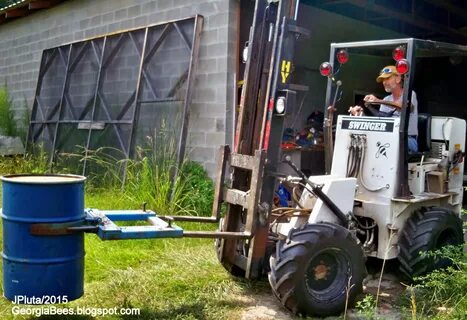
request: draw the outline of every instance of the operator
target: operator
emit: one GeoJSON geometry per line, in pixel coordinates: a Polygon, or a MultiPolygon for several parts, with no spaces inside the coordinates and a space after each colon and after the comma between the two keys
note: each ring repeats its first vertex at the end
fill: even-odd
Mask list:
{"type": "MultiPolygon", "coordinates": [[[[364,101],[367,102],[380,103],[380,107],[379,112],[385,116],[400,117],[402,106],[403,84],[402,76],[398,73],[396,67],[392,65],[390,65],[383,68],[376,80],[378,83],[382,83],[386,92],[391,94],[381,100],[372,94],[364,96],[364,101]],[[383,103],[385,102],[391,102],[391,106],[383,103]]],[[[418,115],[417,106],[418,104],[416,94],[413,90],[412,92],[411,101],[411,110],[409,119],[408,134],[408,151],[414,153],[418,151],[417,137],[418,133],[418,115]]],[[[348,112],[354,116],[363,116],[363,108],[357,105],[349,108],[348,112]]]]}

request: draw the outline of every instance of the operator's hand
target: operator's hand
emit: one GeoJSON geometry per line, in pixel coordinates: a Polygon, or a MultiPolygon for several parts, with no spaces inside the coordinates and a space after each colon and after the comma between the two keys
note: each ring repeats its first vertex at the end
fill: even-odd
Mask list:
{"type": "Polygon", "coordinates": [[[379,99],[375,96],[372,94],[368,95],[366,95],[363,100],[366,102],[377,102],[379,99]]]}
{"type": "Polygon", "coordinates": [[[334,107],[333,106],[329,106],[327,109],[329,113],[333,113],[338,110],[334,107]]]}
{"type": "Polygon", "coordinates": [[[349,113],[353,116],[362,116],[363,114],[363,108],[361,106],[355,105],[357,106],[351,106],[348,110],[349,113]]]}

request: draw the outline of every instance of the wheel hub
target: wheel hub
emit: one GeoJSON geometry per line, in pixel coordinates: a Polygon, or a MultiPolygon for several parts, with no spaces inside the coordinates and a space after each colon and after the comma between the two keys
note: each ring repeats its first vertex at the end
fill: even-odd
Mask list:
{"type": "Polygon", "coordinates": [[[308,289],[312,291],[320,291],[327,290],[337,285],[336,281],[340,282],[345,280],[339,275],[347,273],[347,265],[343,256],[339,251],[330,250],[328,251],[324,251],[316,255],[309,263],[306,274],[306,281],[308,289]]]}
{"type": "Polygon", "coordinates": [[[313,268],[315,281],[316,280],[326,280],[329,274],[331,269],[330,266],[326,265],[324,261],[322,260],[320,260],[318,265],[317,265],[313,268]]]}

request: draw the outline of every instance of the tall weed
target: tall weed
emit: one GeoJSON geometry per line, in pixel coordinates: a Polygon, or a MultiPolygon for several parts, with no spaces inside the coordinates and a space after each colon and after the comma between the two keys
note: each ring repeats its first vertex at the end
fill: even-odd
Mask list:
{"type": "MultiPolygon", "coordinates": [[[[447,246],[437,251],[425,253],[425,255],[450,259],[454,265],[443,270],[436,270],[426,275],[416,278],[415,286],[408,288],[411,290],[412,302],[415,295],[417,300],[416,310],[420,310],[418,314],[422,317],[430,316],[436,319],[464,319],[467,314],[467,259],[463,251],[463,245],[459,246],[447,246]]],[[[415,306],[411,306],[412,310],[415,306]]]]}
{"type": "MultiPolygon", "coordinates": [[[[118,154],[118,150],[107,148],[100,148],[94,151],[88,150],[80,161],[86,161],[90,170],[87,175],[89,188],[115,190],[136,206],[146,203],[148,208],[154,210],[159,214],[178,215],[210,215],[213,198],[213,184],[201,165],[186,160],[179,168],[177,162],[175,141],[167,135],[160,134],[156,137],[147,137],[146,146],[137,148],[135,159],[127,160],[118,160],[124,157],[118,154]]],[[[82,157],[82,153],[68,156],[69,157],[82,157]]]]}
{"type": "Polygon", "coordinates": [[[367,294],[362,300],[358,301],[357,302],[355,308],[357,311],[357,313],[365,319],[375,319],[376,317],[376,313],[377,303],[376,299],[373,295],[369,294],[367,294]]]}
{"type": "Polygon", "coordinates": [[[0,135],[9,136],[17,136],[18,132],[16,122],[14,118],[13,103],[6,86],[1,86],[0,89],[0,135]]]}
{"type": "Polygon", "coordinates": [[[17,134],[21,139],[24,145],[26,146],[27,142],[27,136],[31,118],[31,114],[26,98],[24,98],[23,105],[23,110],[21,114],[21,117],[19,121],[19,126],[17,130],[17,134]]]}
{"type": "Polygon", "coordinates": [[[48,156],[44,149],[39,147],[35,149],[39,150],[34,154],[27,154],[23,156],[2,157],[0,161],[0,175],[29,173],[36,174],[41,174],[50,172],[49,165],[48,156]]]}

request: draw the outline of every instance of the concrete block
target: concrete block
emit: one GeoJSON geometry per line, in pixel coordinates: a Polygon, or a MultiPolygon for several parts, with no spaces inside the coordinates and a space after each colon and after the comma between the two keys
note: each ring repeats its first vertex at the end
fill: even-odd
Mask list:
{"type": "Polygon", "coordinates": [[[209,56],[214,58],[215,57],[225,57],[228,55],[227,48],[226,44],[221,41],[220,42],[215,44],[211,44],[205,47],[207,49],[208,53],[209,56]]]}
{"type": "Polygon", "coordinates": [[[0,154],[1,156],[12,155],[24,154],[25,150],[22,142],[20,138],[18,137],[0,136],[0,154]]]}
{"type": "Polygon", "coordinates": [[[116,32],[120,30],[121,30],[120,22],[114,22],[116,23],[112,23],[107,26],[107,32],[110,33],[116,32]]]}
{"type": "Polygon", "coordinates": [[[113,12],[111,12],[104,14],[102,17],[102,22],[105,24],[107,24],[114,21],[114,16],[115,16],[113,12]]]}
{"type": "Polygon", "coordinates": [[[225,119],[221,118],[217,118],[215,121],[216,125],[216,131],[220,132],[224,132],[225,130],[225,119]]]}
{"type": "Polygon", "coordinates": [[[73,37],[73,41],[76,41],[83,40],[85,35],[84,36],[84,31],[76,31],[75,33],[74,31],[73,37]]]}
{"type": "Polygon", "coordinates": [[[206,19],[208,24],[211,26],[219,28],[223,26],[227,26],[229,22],[229,17],[228,13],[217,13],[210,15],[206,15],[206,19]]]}
{"type": "Polygon", "coordinates": [[[157,5],[155,1],[149,1],[149,2],[142,5],[142,12],[143,14],[151,12],[154,12],[156,9],[157,5]]]}
{"type": "Polygon", "coordinates": [[[207,147],[191,147],[193,148],[189,154],[189,158],[193,159],[197,159],[197,161],[202,161],[204,162],[209,161],[213,161],[214,158],[215,160],[215,153],[216,149],[215,148],[207,147]]]}
{"type": "Polygon", "coordinates": [[[85,39],[90,38],[95,36],[96,34],[94,29],[86,29],[84,35],[85,35],[85,39]]]}
{"type": "Polygon", "coordinates": [[[224,84],[227,80],[228,79],[227,76],[228,76],[227,72],[218,72],[216,73],[210,73],[207,75],[208,79],[208,82],[210,85],[215,84],[222,86],[224,86],[224,84]]]}
{"type": "Polygon", "coordinates": [[[128,18],[128,9],[126,8],[118,10],[115,13],[115,19],[118,20],[122,20],[128,18]]]}
{"type": "Polygon", "coordinates": [[[204,15],[211,15],[217,13],[218,13],[218,8],[216,4],[210,1],[211,2],[205,2],[200,4],[199,7],[199,11],[204,15]]]}
{"type": "Polygon", "coordinates": [[[148,24],[148,17],[146,16],[141,16],[136,18],[135,17],[134,24],[135,22],[135,27],[146,27],[148,24]]]}
{"type": "Polygon", "coordinates": [[[165,21],[165,16],[164,12],[156,12],[149,14],[148,19],[148,25],[152,25],[160,23],[164,21],[165,21]]]}
{"type": "Polygon", "coordinates": [[[141,7],[140,5],[136,5],[128,8],[128,17],[133,18],[140,15],[141,13],[141,7]]]}
{"type": "Polygon", "coordinates": [[[216,58],[206,57],[199,58],[198,69],[198,73],[213,73],[217,72],[218,68],[218,63],[216,58]]]}
{"type": "Polygon", "coordinates": [[[167,21],[174,20],[178,19],[182,17],[181,10],[180,8],[175,8],[168,10],[166,13],[166,17],[167,21]]]}
{"type": "Polygon", "coordinates": [[[216,100],[216,90],[213,88],[199,88],[195,94],[196,100],[200,102],[215,102],[216,100]]]}
{"type": "Polygon", "coordinates": [[[198,13],[199,13],[195,7],[193,6],[182,6],[184,7],[180,7],[180,17],[183,18],[193,16],[198,13]]]}
{"type": "MultiPolygon", "coordinates": [[[[78,0],[65,2],[48,10],[39,11],[32,15],[4,25],[0,29],[0,83],[7,81],[14,101],[22,105],[25,96],[32,105],[40,63],[42,50],[91,37],[124,30],[191,16],[198,12],[206,17],[201,40],[201,52],[199,65],[197,69],[193,102],[191,107],[190,132],[194,133],[190,143],[209,146],[205,133],[212,133],[212,139],[222,139],[223,134],[218,130],[224,127],[227,105],[225,96],[228,73],[236,60],[228,57],[235,44],[227,37],[235,37],[235,29],[228,25],[237,22],[233,20],[238,2],[225,0],[128,0],[78,0]]],[[[186,52],[183,56],[178,50],[179,43],[173,41],[164,45],[171,63],[161,63],[160,59],[153,60],[148,70],[152,75],[158,75],[164,65],[172,70],[172,76],[166,79],[167,86],[171,86],[181,68],[171,64],[186,64],[186,52]]],[[[134,73],[125,73],[127,79],[114,78],[119,83],[105,82],[113,96],[117,90],[123,94],[128,94],[129,81],[133,81],[134,73]]],[[[89,81],[95,81],[95,69],[81,62],[75,77],[82,77],[81,89],[86,90],[89,81]]],[[[125,67],[129,60],[128,55],[123,55],[124,65],[113,63],[113,65],[125,67]]],[[[47,99],[46,93],[54,88],[44,88],[42,98],[47,99]]],[[[119,103],[126,97],[115,95],[114,100],[119,103]]],[[[63,71],[63,66],[52,71],[57,74],[63,71]]],[[[154,76],[154,81],[163,81],[162,77],[154,76]]],[[[215,165],[214,159],[203,161],[215,165]]],[[[87,97],[82,97],[83,103],[87,102],[87,97]]],[[[123,71],[116,70],[119,77],[123,71]]],[[[49,94],[50,101],[55,99],[49,94]]],[[[127,52],[130,56],[135,52],[127,52]]]]}
{"type": "Polygon", "coordinates": [[[189,140],[188,144],[191,146],[206,146],[206,134],[203,132],[191,132],[189,133],[188,142],[189,140]]]}
{"type": "Polygon", "coordinates": [[[134,25],[134,20],[125,20],[120,22],[120,30],[122,30],[122,31],[134,28],[135,24],[134,25]]]}
{"type": "Polygon", "coordinates": [[[85,20],[81,20],[79,24],[79,28],[81,29],[85,29],[89,27],[90,25],[91,19],[83,19],[85,20]]]}
{"type": "Polygon", "coordinates": [[[213,179],[217,178],[214,176],[218,173],[216,171],[217,169],[217,163],[213,162],[205,162],[203,165],[203,166],[207,172],[208,175],[213,179]]]}
{"type": "Polygon", "coordinates": [[[158,2],[157,0],[157,9],[160,10],[167,10],[174,7],[174,0],[162,0],[164,1],[159,0],[158,2]]]}
{"type": "Polygon", "coordinates": [[[207,133],[206,136],[206,141],[207,145],[214,146],[219,147],[217,146],[224,145],[225,145],[225,134],[222,132],[219,132],[215,133],[207,133]]]}
{"type": "Polygon", "coordinates": [[[200,117],[198,118],[191,118],[190,121],[190,129],[194,132],[215,132],[216,130],[216,119],[214,118],[200,117]]]}
{"type": "Polygon", "coordinates": [[[216,29],[211,30],[203,31],[201,35],[202,43],[203,47],[207,45],[218,43],[218,30],[216,29]]]}
{"type": "Polygon", "coordinates": [[[188,1],[184,0],[173,0],[173,7],[182,7],[186,6],[188,1]]]}

